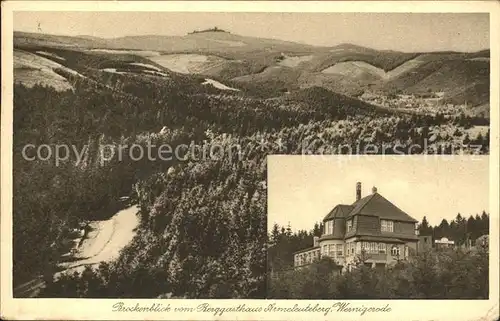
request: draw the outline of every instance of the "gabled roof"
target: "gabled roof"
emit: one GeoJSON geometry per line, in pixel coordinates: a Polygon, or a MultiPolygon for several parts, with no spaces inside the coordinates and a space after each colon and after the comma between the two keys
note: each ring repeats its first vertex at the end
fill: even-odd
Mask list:
{"type": "Polygon", "coordinates": [[[358,214],[363,215],[370,215],[377,216],[383,219],[388,219],[398,221],[412,222],[416,223],[418,221],[400,209],[392,203],[378,193],[374,193],[361,199],[352,204],[352,209],[348,215],[348,218],[358,214]]]}
{"type": "Polygon", "coordinates": [[[349,205],[341,204],[339,204],[332,209],[329,214],[328,213],[322,221],[326,221],[335,218],[345,218],[352,211],[353,207],[349,205]]]}

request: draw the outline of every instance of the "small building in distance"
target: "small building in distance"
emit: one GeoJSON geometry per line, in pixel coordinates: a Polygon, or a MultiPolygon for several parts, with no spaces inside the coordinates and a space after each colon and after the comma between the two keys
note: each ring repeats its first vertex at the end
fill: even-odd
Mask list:
{"type": "Polygon", "coordinates": [[[441,239],[437,240],[435,240],[435,245],[436,249],[443,249],[447,248],[454,247],[454,241],[447,239],[449,238],[443,237],[441,239]]]}
{"type": "Polygon", "coordinates": [[[356,201],[350,205],[340,204],[334,207],[323,219],[324,229],[321,237],[315,239],[312,247],[294,253],[294,266],[299,267],[309,264],[322,257],[330,257],[345,270],[354,265],[362,255],[364,263],[373,267],[384,267],[389,264],[393,264],[400,260],[404,260],[417,251],[418,236],[417,221],[381,195],[374,186],[371,195],[361,198],[361,183],[357,182],[356,187],[356,201]]]}
{"type": "Polygon", "coordinates": [[[201,30],[195,30],[191,32],[189,32],[187,33],[191,35],[194,34],[203,33],[214,32],[218,32],[229,33],[228,31],[221,29],[216,26],[215,27],[201,30]]]}

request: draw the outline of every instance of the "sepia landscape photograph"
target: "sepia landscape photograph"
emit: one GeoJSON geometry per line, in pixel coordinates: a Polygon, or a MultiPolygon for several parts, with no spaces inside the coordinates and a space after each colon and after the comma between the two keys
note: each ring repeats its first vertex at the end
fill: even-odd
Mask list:
{"type": "Polygon", "coordinates": [[[269,246],[268,251],[268,298],[280,299],[489,299],[489,242],[488,157],[474,158],[459,156],[428,158],[423,156],[387,157],[365,157],[269,156],[268,161],[269,180],[268,213],[269,246]]]}
{"type": "Polygon", "coordinates": [[[490,40],[490,13],[349,13],[64,11],[15,11],[13,15],[12,259],[12,292],[14,298],[247,299],[311,298],[377,299],[382,298],[453,299],[488,299],[489,176],[490,132],[490,40]],[[308,164],[307,155],[334,155],[409,156],[469,155],[481,161],[442,163],[438,161],[393,167],[381,161],[370,166],[328,173],[308,164]],[[296,155],[298,169],[269,162],[275,155],[296,155]]]}

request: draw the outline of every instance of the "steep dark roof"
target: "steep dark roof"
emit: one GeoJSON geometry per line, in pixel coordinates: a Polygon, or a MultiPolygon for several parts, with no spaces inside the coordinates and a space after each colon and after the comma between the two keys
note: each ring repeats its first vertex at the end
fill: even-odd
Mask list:
{"type": "Polygon", "coordinates": [[[335,218],[345,218],[352,211],[353,207],[349,205],[341,204],[339,204],[332,209],[329,214],[328,213],[322,221],[326,221],[335,218]]]}
{"type": "Polygon", "coordinates": [[[416,223],[418,221],[404,212],[392,203],[378,193],[374,193],[361,199],[352,204],[352,209],[348,215],[349,218],[357,214],[366,215],[374,215],[379,217],[383,219],[388,219],[398,221],[412,222],[416,223]]]}

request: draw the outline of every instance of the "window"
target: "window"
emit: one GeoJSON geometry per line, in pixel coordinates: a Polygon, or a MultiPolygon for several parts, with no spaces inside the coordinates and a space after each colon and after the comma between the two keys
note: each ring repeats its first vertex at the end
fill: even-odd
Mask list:
{"type": "Polygon", "coordinates": [[[333,234],[333,223],[334,223],[332,219],[331,221],[329,221],[325,222],[324,229],[324,233],[325,235],[329,235],[333,234]]]}
{"type": "Polygon", "coordinates": [[[329,246],[329,255],[330,257],[334,257],[335,255],[335,245],[331,244],[329,246]]]}
{"type": "Polygon", "coordinates": [[[398,246],[394,246],[391,248],[391,252],[392,256],[399,256],[400,254],[400,250],[398,246]]]}
{"type": "Polygon", "coordinates": [[[419,236],[417,235],[419,235],[418,224],[419,223],[415,223],[415,235],[419,236]]]}
{"type": "Polygon", "coordinates": [[[348,220],[350,221],[347,221],[347,232],[350,232],[352,229],[352,220],[348,220]]]}
{"type": "Polygon", "coordinates": [[[381,253],[385,253],[386,249],[385,250],[385,245],[384,243],[370,242],[361,242],[361,250],[367,253],[374,254],[381,253]]]}
{"type": "Polygon", "coordinates": [[[341,244],[337,244],[337,256],[343,256],[343,245],[341,244]]]}
{"type": "Polygon", "coordinates": [[[322,250],[322,255],[328,256],[327,255],[327,245],[323,245],[322,250]]]}
{"type": "Polygon", "coordinates": [[[361,248],[362,252],[368,252],[368,243],[366,242],[361,242],[361,248]]]}
{"type": "Polygon", "coordinates": [[[408,258],[409,254],[409,250],[408,246],[405,246],[404,249],[404,257],[407,258],[408,258]]]}
{"type": "Polygon", "coordinates": [[[394,226],[393,221],[385,220],[381,220],[381,231],[384,232],[393,232],[394,230],[394,226]]]}

